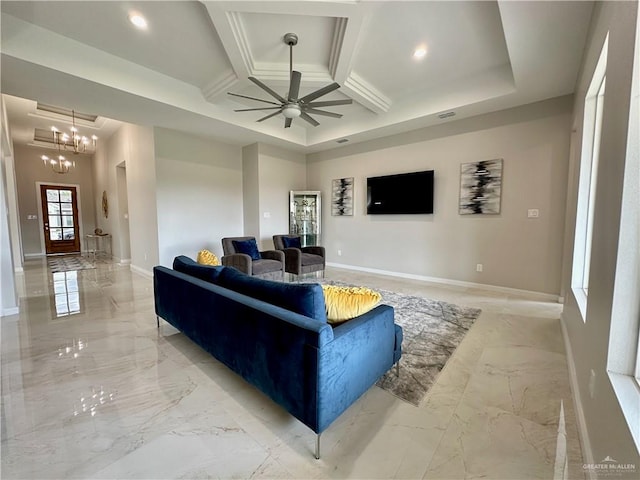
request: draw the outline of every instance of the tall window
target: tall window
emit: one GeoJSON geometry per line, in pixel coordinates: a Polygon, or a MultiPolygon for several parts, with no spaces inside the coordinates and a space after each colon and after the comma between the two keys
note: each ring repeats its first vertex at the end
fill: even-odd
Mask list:
{"type": "Polygon", "coordinates": [[[584,321],[585,320],[588,294],[594,214],[603,112],[604,97],[606,82],[606,70],[608,39],[607,35],[588,90],[585,99],[583,131],[578,192],[578,198],[572,279],[572,288],[584,321]]]}
{"type": "Polygon", "coordinates": [[[619,235],[609,343],[607,370],[613,388],[637,448],[640,452],[640,251],[639,247],[640,243],[640,15],[636,20],[636,36],[628,130],[623,182],[619,235]]]}

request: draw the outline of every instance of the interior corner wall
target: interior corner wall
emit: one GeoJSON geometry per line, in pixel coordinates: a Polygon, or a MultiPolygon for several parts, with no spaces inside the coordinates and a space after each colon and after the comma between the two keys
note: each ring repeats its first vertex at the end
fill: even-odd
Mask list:
{"type": "Polygon", "coordinates": [[[127,170],[127,183],[129,222],[131,254],[131,268],[151,277],[153,271],[153,267],[159,263],[159,240],[156,186],[156,162],[154,148],[154,128],[130,124],[123,124],[124,134],[125,162],[127,170]]]}
{"type": "Polygon", "coordinates": [[[497,286],[556,295],[560,292],[562,254],[572,98],[568,96],[471,118],[308,156],[308,189],[322,191],[325,200],[323,211],[323,241],[329,262],[402,274],[497,286]],[[366,177],[433,169],[435,173],[434,215],[366,215],[366,177]],[[501,213],[496,215],[462,215],[458,213],[461,163],[503,158],[501,213]],[[332,179],[354,177],[354,216],[331,216],[330,201],[332,179]],[[527,209],[539,209],[539,218],[527,218],[527,209]],[[483,264],[483,272],[476,272],[476,264],[483,264]]]}
{"type": "MultiPolygon", "coordinates": [[[[42,220],[41,206],[38,202],[38,191],[37,182],[79,186],[80,235],[92,233],[96,226],[96,221],[94,201],[94,183],[93,160],[91,155],[80,155],[74,156],[76,166],[68,173],[63,175],[55,173],[50,167],[44,165],[40,158],[43,153],[43,149],[29,146],[15,145],[14,150],[15,169],[20,229],[23,253],[25,257],[45,255],[45,247],[43,243],[41,230],[42,220]],[[29,215],[37,217],[29,220],[29,215]]],[[[85,243],[81,241],[81,249],[85,243]]]]}
{"type": "MultiPolygon", "coordinates": [[[[607,374],[607,366],[616,270],[626,155],[633,59],[640,53],[634,51],[638,9],[638,2],[598,2],[595,9],[577,86],[574,110],[574,124],[577,131],[571,169],[566,241],[569,254],[565,256],[566,272],[572,272],[574,232],[576,228],[576,209],[584,101],[605,37],[609,32],[609,38],[597,186],[595,200],[591,263],[586,316],[584,320],[572,292],[570,274],[563,279],[567,293],[562,318],[570,351],[569,362],[574,368],[574,392],[583,420],[583,443],[590,447],[590,451],[585,453],[597,463],[610,456],[621,464],[634,464],[636,468],[627,478],[637,478],[640,457],[607,374]]],[[[636,292],[625,301],[639,302],[640,292],[636,292]]]]}
{"type": "Polygon", "coordinates": [[[258,148],[259,166],[259,193],[258,220],[260,225],[258,238],[262,249],[274,249],[272,236],[276,234],[285,234],[289,232],[289,192],[293,190],[306,190],[307,178],[306,156],[303,154],[264,144],[259,144],[258,148]]]}
{"type": "Polygon", "coordinates": [[[260,186],[259,175],[259,159],[258,144],[255,143],[242,148],[242,179],[243,229],[243,236],[253,236],[260,239],[259,196],[259,190],[260,186]]]}
{"type": "Polygon", "coordinates": [[[159,248],[161,264],[170,267],[176,255],[186,255],[195,259],[199,250],[208,249],[220,258],[222,254],[221,238],[228,236],[239,236],[243,235],[242,210],[243,161],[241,147],[193,136],[167,129],[155,128],[154,133],[156,163],[159,248]]]}
{"type": "Polygon", "coordinates": [[[12,248],[10,234],[9,202],[7,184],[8,184],[6,163],[10,157],[8,151],[6,156],[4,146],[0,160],[0,212],[3,212],[0,216],[0,317],[11,314],[18,313],[18,298],[14,274],[14,265],[12,255],[12,248]]]}

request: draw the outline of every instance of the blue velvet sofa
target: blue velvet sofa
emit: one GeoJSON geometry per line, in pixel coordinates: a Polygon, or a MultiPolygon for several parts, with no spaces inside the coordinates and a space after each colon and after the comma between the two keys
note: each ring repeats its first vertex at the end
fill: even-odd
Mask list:
{"type": "Polygon", "coordinates": [[[214,267],[199,265],[187,257],[176,257],[172,269],[161,266],[154,267],[155,315],[171,324],[220,361],[268,396],[316,433],[315,456],[319,458],[320,434],[399,360],[401,355],[402,328],[394,324],[393,307],[381,304],[367,313],[334,327],[326,321],[325,303],[321,286],[317,284],[293,284],[260,279],[246,275],[231,267],[214,267]]]}

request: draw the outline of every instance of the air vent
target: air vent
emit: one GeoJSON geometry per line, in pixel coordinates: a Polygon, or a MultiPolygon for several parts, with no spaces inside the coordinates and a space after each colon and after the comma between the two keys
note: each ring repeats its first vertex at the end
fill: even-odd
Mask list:
{"type": "Polygon", "coordinates": [[[455,116],[456,114],[455,112],[451,111],[447,112],[446,112],[438,114],[439,119],[443,119],[455,116]]]}
{"type": "MultiPolygon", "coordinates": [[[[72,117],[72,110],[61,107],[45,104],[38,102],[37,105],[37,109],[44,112],[47,112],[65,116],[72,117]]],[[[80,112],[74,111],[73,113],[76,119],[78,119],[90,122],[95,122],[98,116],[80,112]]]]}
{"type": "Polygon", "coordinates": [[[349,140],[345,138],[337,140],[336,139],[336,143],[339,143],[340,144],[348,142],[349,140]]]}
{"type": "Polygon", "coordinates": [[[34,128],[34,141],[41,142],[55,143],[54,142],[52,131],[43,129],[38,128],[34,128]]]}

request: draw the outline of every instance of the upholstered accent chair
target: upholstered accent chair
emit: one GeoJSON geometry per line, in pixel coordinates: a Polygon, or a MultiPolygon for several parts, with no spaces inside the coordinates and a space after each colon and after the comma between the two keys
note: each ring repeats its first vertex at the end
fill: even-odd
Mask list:
{"type": "Polygon", "coordinates": [[[326,263],[325,256],[325,248],[321,246],[313,246],[301,247],[301,237],[298,235],[274,235],[273,240],[276,250],[284,252],[285,258],[285,272],[299,276],[314,272],[321,271],[324,278],[325,265],[326,263]]]}
{"type": "Polygon", "coordinates": [[[284,278],[285,256],[283,252],[275,250],[258,251],[258,249],[255,237],[227,237],[222,239],[222,246],[224,255],[221,260],[223,265],[236,268],[246,274],[265,279],[282,281],[284,278]]]}

